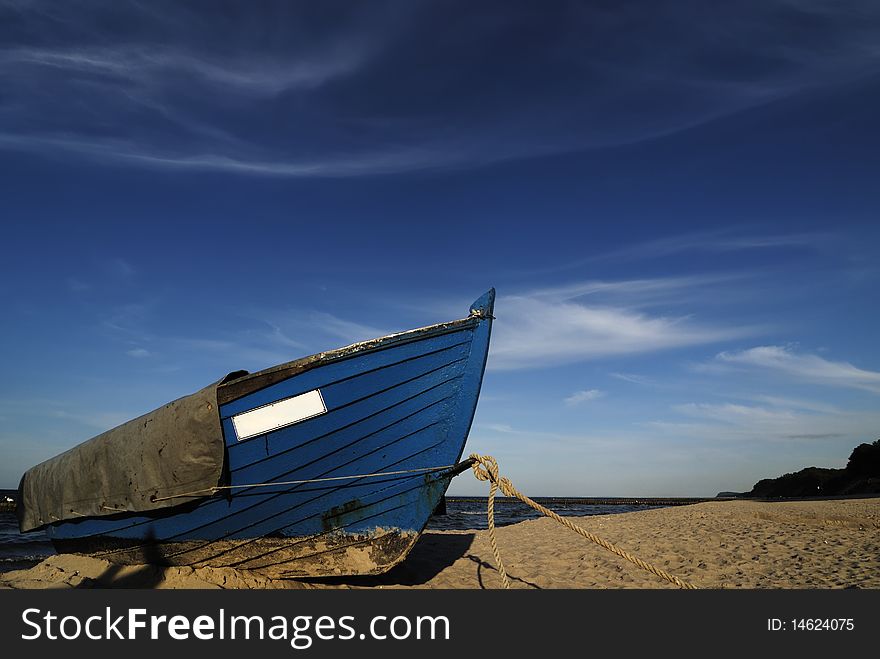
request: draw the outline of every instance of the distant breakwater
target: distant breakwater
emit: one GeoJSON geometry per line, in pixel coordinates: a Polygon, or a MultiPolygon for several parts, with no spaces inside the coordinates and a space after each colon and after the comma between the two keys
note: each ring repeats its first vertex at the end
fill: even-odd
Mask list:
{"type": "Polygon", "coordinates": [[[0,489],[0,512],[15,512],[16,508],[16,504],[17,490],[13,489],[0,489]]]}
{"type": "MultiPolygon", "coordinates": [[[[663,498],[641,497],[531,497],[536,501],[552,508],[552,504],[588,504],[608,506],[621,505],[644,506],[671,506],[688,505],[711,501],[717,501],[725,497],[712,497],[703,498],[691,497],[673,497],[663,498]]],[[[486,497],[446,496],[447,501],[486,501],[486,497]]],[[[498,496],[496,500],[500,502],[518,502],[515,498],[498,496]]]]}

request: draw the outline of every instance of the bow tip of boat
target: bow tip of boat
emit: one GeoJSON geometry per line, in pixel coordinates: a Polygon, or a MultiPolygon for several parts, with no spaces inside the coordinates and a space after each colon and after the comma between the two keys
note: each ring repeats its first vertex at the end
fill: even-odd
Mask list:
{"type": "Polygon", "coordinates": [[[493,316],[495,297],[495,288],[491,288],[479,298],[473,302],[470,308],[470,315],[486,318],[494,317],[493,316]]]}

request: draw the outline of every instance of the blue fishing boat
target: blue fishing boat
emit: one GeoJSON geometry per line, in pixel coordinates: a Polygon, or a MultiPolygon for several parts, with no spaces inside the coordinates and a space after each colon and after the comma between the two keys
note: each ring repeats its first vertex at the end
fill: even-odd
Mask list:
{"type": "Polygon", "coordinates": [[[205,388],[104,433],[26,471],[20,484],[18,514],[22,532],[43,527],[59,551],[91,554],[116,563],[227,566],[258,571],[274,577],[307,577],[382,573],[406,558],[454,476],[471,465],[461,458],[476,407],[487,356],[493,312],[494,289],[472,304],[468,317],[370,340],[310,356],[251,374],[239,370],[205,388]]]}

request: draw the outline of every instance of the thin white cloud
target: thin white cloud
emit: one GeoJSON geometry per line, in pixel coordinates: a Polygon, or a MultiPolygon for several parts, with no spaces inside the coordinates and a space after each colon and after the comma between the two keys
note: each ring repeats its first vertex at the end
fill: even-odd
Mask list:
{"type": "Polygon", "coordinates": [[[294,311],[254,312],[246,319],[251,322],[213,335],[193,336],[183,333],[164,333],[154,330],[159,324],[156,319],[161,300],[149,301],[115,306],[102,321],[102,326],[113,338],[125,343],[125,353],[132,358],[160,357],[175,363],[156,364],[156,368],[180,368],[177,364],[183,360],[190,364],[207,359],[219,369],[235,370],[240,368],[255,370],[290,361],[307,355],[382,336],[391,333],[385,329],[347,320],[330,313],[312,310],[294,311]]]}
{"type": "Polygon", "coordinates": [[[570,300],[571,287],[561,287],[556,293],[549,288],[533,295],[501,296],[496,303],[496,315],[500,320],[495,326],[489,368],[503,370],[552,366],[605,357],[645,353],[723,341],[755,333],[758,329],[747,327],[721,327],[699,323],[688,316],[672,317],[652,315],[623,306],[589,305],[570,300]]]}
{"type": "Polygon", "coordinates": [[[282,59],[258,56],[252,59],[217,56],[207,58],[165,45],[140,46],[120,45],[113,47],[81,47],[74,50],[22,47],[0,50],[0,65],[47,67],[58,69],[70,75],[92,74],[145,88],[162,88],[164,78],[183,75],[196,82],[215,86],[229,92],[267,96],[272,96],[285,91],[314,88],[338,76],[353,72],[363,60],[364,54],[357,39],[345,44],[335,44],[330,48],[312,53],[296,59],[282,59]]]}
{"type": "MultiPolygon", "coordinates": [[[[820,232],[780,234],[763,234],[756,231],[749,234],[746,230],[725,228],[716,230],[692,232],[646,241],[639,241],[583,258],[531,271],[529,274],[560,272],[608,262],[618,263],[628,261],[648,261],[697,253],[719,253],[760,250],[799,249],[815,249],[827,246],[839,237],[829,232],[820,232]]],[[[690,287],[696,284],[711,286],[754,277],[755,272],[739,272],[713,276],[691,277],[674,277],[664,278],[665,285],[670,287],[677,282],[683,287],[690,287]]],[[[637,293],[639,281],[632,281],[627,289],[615,282],[582,282],[583,294],[600,294],[607,291],[629,292],[637,293]]]]}
{"type": "Polygon", "coordinates": [[[673,301],[692,301],[699,295],[717,295],[718,286],[744,281],[752,276],[747,273],[726,273],[724,274],[677,276],[621,280],[589,280],[533,290],[523,293],[529,297],[554,302],[564,302],[587,298],[600,303],[605,300],[613,300],[618,304],[625,304],[631,307],[643,307],[669,303],[673,301]]]}
{"type": "Polygon", "coordinates": [[[643,385],[651,385],[654,383],[652,379],[646,376],[637,374],[627,373],[620,373],[614,372],[609,374],[610,376],[620,380],[634,384],[643,385]]]}
{"type": "Polygon", "coordinates": [[[826,243],[830,237],[827,233],[762,234],[737,234],[728,229],[719,230],[678,235],[635,244],[594,257],[594,261],[607,260],[644,260],[655,259],[692,252],[728,252],[748,250],[764,250],[786,248],[807,248],[826,243]]]}
{"type": "Polygon", "coordinates": [[[831,414],[838,414],[842,412],[840,408],[822,401],[817,401],[798,398],[760,394],[756,395],[752,395],[742,396],[744,398],[769,405],[775,407],[792,408],[790,409],[831,414]]]}
{"type": "Polygon", "coordinates": [[[313,310],[270,310],[262,309],[253,311],[248,315],[259,323],[267,325],[270,329],[269,333],[258,332],[252,339],[286,350],[295,349],[304,354],[332,349],[370,339],[381,337],[403,328],[389,329],[349,320],[328,312],[313,310]]]}
{"type": "Polygon", "coordinates": [[[688,403],[673,406],[674,410],[682,414],[689,416],[738,425],[743,424],[765,423],[770,422],[790,421],[796,417],[796,413],[792,410],[780,409],[772,409],[756,406],[749,406],[730,403],[721,404],[688,403]]]}
{"type": "Polygon", "coordinates": [[[81,293],[87,291],[92,287],[88,283],[76,278],[71,277],[66,280],[66,283],[69,290],[74,293],[81,293]]]}
{"type": "Polygon", "coordinates": [[[114,412],[98,412],[90,414],[69,412],[65,410],[54,410],[49,412],[49,416],[56,418],[75,422],[96,430],[102,432],[117,426],[132,418],[130,414],[114,412]]]}
{"type": "Polygon", "coordinates": [[[309,326],[349,344],[380,337],[392,333],[387,330],[360,323],[347,320],[326,312],[312,312],[309,316],[309,326]]]}
{"type": "Polygon", "coordinates": [[[274,344],[286,348],[290,348],[298,350],[302,350],[306,349],[306,345],[302,342],[292,338],[280,327],[272,322],[266,321],[266,323],[271,329],[271,333],[269,337],[269,341],[274,344]]]}
{"type": "Polygon", "coordinates": [[[515,434],[516,432],[513,427],[508,424],[494,423],[482,423],[477,427],[481,430],[488,430],[494,432],[500,433],[515,434]]]}
{"type": "Polygon", "coordinates": [[[216,363],[219,369],[229,371],[241,369],[252,370],[268,367],[289,361],[302,355],[293,355],[267,346],[259,341],[241,339],[243,338],[228,339],[181,338],[163,338],[161,342],[174,349],[186,351],[186,353],[197,352],[212,356],[212,362],[216,363]]]}
{"type": "MultiPolygon", "coordinates": [[[[488,163],[480,153],[452,155],[440,148],[426,146],[389,148],[377,151],[342,154],[324,154],[308,157],[273,152],[253,144],[246,146],[221,143],[217,138],[197,147],[199,153],[179,152],[179,144],[163,148],[153,143],[140,143],[133,139],[107,138],[84,138],[75,134],[31,135],[0,133],[0,148],[34,152],[68,153],[82,156],[98,161],[107,161],[139,165],[153,168],[219,172],[297,178],[321,177],[340,178],[387,174],[405,171],[449,167],[464,160],[473,165],[488,163]]],[[[202,125],[198,131],[205,132],[208,128],[202,125]]]]}
{"type": "Polygon", "coordinates": [[[252,371],[290,361],[307,355],[382,336],[389,333],[379,328],[346,320],[326,312],[306,311],[302,312],[280,312],[273,315],[272,320],[259,320],[270,329],[243,329],[229,332],[220,337],[153,336],[152,345],[161,347],[164,353],[174,354],[182,352],[192,359],[193,352],[211,356],[211,360],[223,368],[233,369],[244,368],[252,371]]]}
{"type": "Polygon", "coordinates": [[[563,400],[564,404],[568,406],[576,406],[591,401],[595,400],[604,396],[604,392],[597,389],[592,389],[588,390],[583,390],[575,392],[563,400]]]}
{"type": "Polygon", "coordinates": [[[663,419],[641,424],[657,433],[678,438],[689,438],[704,441],[738,441],[743,440],[760,441],[848,439],[852,442],[859,442],[875,435],[880,419],[880,414],[873,411],[856,410],[836,411],[814,411],[803,409],[802,403],[795,407],[786,407],[781,405],[745,405],[734,403],[686,403],[672,406],[673,412],[689,419],[684,421],[663,419]]]}
{"type": "Polygon", "coordinates": [[[721,352],[716,357],[716,361],[722,364],[762,369],[776,372],[814,383],[834,386],[856,388],[880,394],[880,372],[862,369],[847,362],[828,360],[815,354],[797,353],[787,346],[770,345],[756,347],[736,352],[721,352]]]}
{"type": "Polygon", "coordinates": [[[153,338],[152,334],[146,329],[148,322],[153,316],[161,301],[157,298],[147,300],[128,303],[111,308],[101,322],[102,327],[118,337],[125,337],[126,341],[149,343],[153,338]]]}
{"type": "Polygon", "coordinates": [[[142,303],[131,303],[120,305],[109,310],[106,316],[101,322],[103,328],[115,334],[127,336],[139,341],[143,340],[147,341],[151,338],[143,328],[146,319],[155,305],[154,301],[142,303]]]}
{"type": "Polygon", "coordinates": [[[133,276],[136,272],[135,268],[126,260],[122,258],[114,258],[109,264],[110,270],[116,275],[120,277],[125,278],[133,276]]]}

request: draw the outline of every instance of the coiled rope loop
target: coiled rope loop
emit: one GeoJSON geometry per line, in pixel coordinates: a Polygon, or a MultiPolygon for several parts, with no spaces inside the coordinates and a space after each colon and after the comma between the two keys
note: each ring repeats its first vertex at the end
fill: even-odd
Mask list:
{"type": "Polygon", "coordinates": [[[510,588],[510,583],[497,546],[494,516],[494,499],[499,489],[507,496],[516,498],[544,515],[551,518],[587,539],[642,568],[684,589],[696,589],[697,587],[640,559],[586,530],[529,498],[517,490],[508,478],[499,476],[499,467],[494,457],[481,455],[474,453],[469,456],[473,461],[472,468],[476,479],[490,482],[487,512],[490,542],[498,570],[505,588],[510,588]]]}

